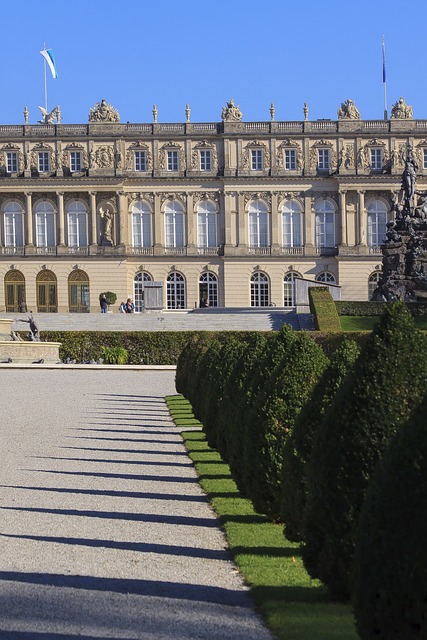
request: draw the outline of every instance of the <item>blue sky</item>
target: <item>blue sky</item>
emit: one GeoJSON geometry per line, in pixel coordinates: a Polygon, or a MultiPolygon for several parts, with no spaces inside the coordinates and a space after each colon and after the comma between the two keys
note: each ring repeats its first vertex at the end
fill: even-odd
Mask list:
{"type": "Polygon", "coordinates": [[[22,0],[16,4],[3,2],[1,13],[3,60],[0,66],[0,122],[6,125],[23,123],[23,107],[28,104],[31,124],[40,118],[39,105],[44,106],[43,59],[39,52],[44,43],[55,52],[59,78],[55,80],[48,74],[48,93],[49,109],[60,104],[64,123],[87,123],[90,106],[104,98],[119,110],[122,122],[152,122],[152,104],[157,103],[160,122],[183,122],[186,102],[191,106],[191,121],[219,121],[222,107],[231,97],[240,106],[245,121],[269,120],[269,103],[275,102],[277,120],[302,120],[304,101],[309,104],[309,119],[335,118],[339,104],[348,98],[354,99],[363,119],[381,119],[383,115],[383,97],[381,40],[385,34],[388,108],[402,95],[413,108],[415,118],[427,119],[425,26],[427,21],[427,2],[417,0],[403,7],[399,0],[317,1],[293,2],[277,0],[262,3],[237,0],[229,2],[124,0],[116,3],[100,0],[44,3],[22,0]]]}

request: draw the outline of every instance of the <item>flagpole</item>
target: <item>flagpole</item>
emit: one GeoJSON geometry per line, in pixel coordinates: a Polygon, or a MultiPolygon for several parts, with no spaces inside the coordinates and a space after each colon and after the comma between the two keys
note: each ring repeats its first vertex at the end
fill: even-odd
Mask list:
{"type": "Polygon", "coordinates": [[[384,120],[388,120],[387,100],[386,87],[386,77],[385,56],[385,49],[384,36],[383,34],[382,42],[382,46],[383,66],[383,78],[384,100],[384,120]]]}
{"type": "MultiPolygon", "coordinates": [[[[46,60],[44,57],[44,91],[45,103],[45,107],[46,113],[48,109],[47,90],[47,85],[46,66],[46,60]]],[[[44,51],[46,51],[45,42],[44,44],[44,51]]]]}

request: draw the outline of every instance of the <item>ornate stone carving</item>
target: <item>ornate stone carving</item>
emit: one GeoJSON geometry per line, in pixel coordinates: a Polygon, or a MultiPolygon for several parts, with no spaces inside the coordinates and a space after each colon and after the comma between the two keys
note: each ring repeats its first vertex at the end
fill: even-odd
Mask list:
{"type": "Polygon", "coordinates": [[[262,200],[266,202],[271,209],[271,196],[272,196],[271,192],[242,192],[238,194],[244,197],[245,207],[251,200],[262,200]]]}
{"type": "Polygon", "coordinates": [[[365,146],[360,147],[357,154],[357,166],[358,168],[368,170],[370,167],[370,165],[369,150],[367,145],[363,145],[365,146]]]}
{"type": "Polygon", "coordinates": [[[340,155],[339,166],[347,170],[351,170],[355,168],[354,161],[355,163],[354,148],[354,144],[345,144],[341,150],[340,155]]]}
{"type": "Polygon", "coordinates": [[[137,141],[131,145],[127,151],[126,155],[125,166],[127,170],[132,171],[134,168],[134,151],[145,151],[146,169],[147,171],[151,171],[153,168],[153,158],[152,154],[148,145],[141,141],[137,141]]]}
{"type": "Polygon", "coordinates": [[[223,107],[221,115],[222,120],[228,122],[240,122],[242,119],[242,113],[239,107],[234,103],[234,99],[232,99],[225,104],[227,105],[223,107]]]}
{"type": "MultiPolygon", "coordinates": [[[[35,145],[34,145],[29,154],[29,159],[27,159],[31,168],[38,170],[38,152],[49,152],[50,156],[50,168],[56,167],[56,155],[52,147],[44,142],[41,142],[35,145]]],[[[24,156],[24,164],[26,162],[24,156]]]]}
{"type": "Polygon", "coordinates": [[[200,142],[196,144],[192,152],[191,160],[191,164],[192,170],[197,171],[200,167],[200,150],[211,150],[211,171],[216,172],[218,168],[218,157],[217,150],[215,145],[205,140],[200,142]]]}
{"type": "Polygon", "coordinates": [[[89,202],[88,193],[83,191],[82,192],[64,193],[64,202],[65,204],[71,201],[73,201],[77,200],[84,201],[89,207],[89,202]]]}
{"type": "Polygon", "coordinates": [[[61,117],[60,108],[59,105],[53,109],[49,112],[43,107],[39,106],[39,108],[42,114],[42,119],[37,122],[40,124],[54,124],[54,119],[59,125],[61,117]]]}
{"type": "Polygon", "coordinates": [[[152,193],[138,192],[134,192],[132,193],[128,193],[126,194],[128,202],[128,205],[137,200],[140,201],[144,201],[148,202],[151,206],[153,209],[154,203],[154,194],[152,193]]]}
{"type": "Polygon", "coordinates": [[[172,201],[177,200],[182,203],[185,208],[187,204],[187,193],[179,192],[164,192],[158,194],[160,197],[161,207],[167,201],[172,201]]]}
{"type": "Polygon", "coordinates": [[[112,146],[102,146],[94,150],[92,149],[89,156],[90,160],[90,164],[91,168],[109,168],[114,166],[115,155],[112,146]]]}
{"type": "Polygon", "coordinates": [[[401,96],[398,101],[392,106],[391,113],[391,119],[413,119],[413,111],[411,106],[407,105],[404,99],[401,96]]]}
{"type": "Polygon", "coordinates": [[[96,103],[95,106],[90,108],[89,117],[89,122],[114,123],[120,122],[120,117],[119,113],[111,104],[107,104],[106,100],[102,98],[101,102],[96,103]]]}
{"type": "Polygon", "coordinates": [[[280,191],[273,194],[277,196],[278,205],[284,201],[294,200],[300,204],[302,210],[304,210],[304,202],[303,200],[304,194],[300,192],[294,191],[280,191]]]}
{"type": "Polygon", "coordinates": [[[183,148],[180,144],[171,141],[166,143],[160,148],[159,153],[159,166],[161,170],[166,170],[167,166],[167,151],[171,150],[177,150],[179,155],[179,171],[184,171],[186,168],[185,152],[183,148]]]}
{"type": "Polygon", "coordinates": [[[338,110],[338,119],[343,119],[360,120],[360,113],[355,104],[353,100],[348,99],[341,104],[338,110]]]}
{"type": "Polygon", "coordinates": [[[276,165],[283,170],[284,166],[284,150],[287,149],[292,148],[296,150],[296,165],[298,171],[302,171],[304,167],[304,159],[302,151],[301,145],[296,142],[289,139],[286,139],[279,145],[276,151],[276,165]]]}
{"type": "Polygon", "coordinates": [[[318,149],[325,148],[330,149],[330,170],[337,169],[337,154],[333,147],[333,144],[329,141],[323,140],[319,140],[311,146],[309,153],[309,166],[311,170],[316,170],[318,162],[318,149]]]}
{"type": "Polygon", "coordinates": [[[270,154],[267,145],[261,142],[257,141],[252,141],[247,144],[242,152],[241,157],[241,161],[240,163],[242,168],[247,169],[251,169],[250,152],[253,149],[262,149],[263,153],[263,169],[268,169],[270,166],[270,154]]]}
{"type": "Polygon", "coordinates": [[[188,195],[193,197],[194,198],[194,202],[196,203],[203,200],[209,200],[214,202],[219,205],[220,198],[220,194],[218,191],[206,192],[200,193],[200,191],[196,192],[189,192],[188,195]]]}
{"type": "MultiPolygon", "coordinates": [[[[85,148],[82,144],[78,143],[69,143],[64,149],[62,153],[62,158],[61,160],[62,166],[70,168],[70,151],[77,151],[81,152],[82,162],[82,170],[88,169],[89,165],[89,157],[87,152],[85,148]]],[[[58,153],[58,161],[60,155],[58,153]]]]}

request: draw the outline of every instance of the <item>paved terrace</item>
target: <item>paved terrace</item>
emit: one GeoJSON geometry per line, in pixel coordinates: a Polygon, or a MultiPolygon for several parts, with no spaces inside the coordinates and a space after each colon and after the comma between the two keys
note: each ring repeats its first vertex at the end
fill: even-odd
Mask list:
{"type": "MultiPolygon", "coordinates": [[[[98,313],[84,314],[63,314],[33,313],[40,330],[93,331],[105,330],[110,331],[182,331],[207,330],[211,331],[234,330],[255,330],[266,331],[280,329],[284,323],[290,324],[294,329],[313,329],[312,320],[310,314],[297,314],[292,310],[271,308],[259,310],[255,309],[217,309],[150,312],[139,314],[121,314],[117,312],[105,314],[98,313]]],[[[0,318],[27,319],[29,314],[0,313],[0,318]]],[[[15,322],[13,328],[17,330],[26,331],[29,324],[15,322]]]]}
{"type": "Polygon", "coordinates": [[[2,425],[0,436],[0,637],[9,640],[135,640],[273,640],[255,612],[245,586],[232,561],[217,520],[199,486],[192,463],[187,456],[179,430],[173,425],[163,399],[165,394],[174,393],[174,371],[15,370],[2,372],[2,425]]]}

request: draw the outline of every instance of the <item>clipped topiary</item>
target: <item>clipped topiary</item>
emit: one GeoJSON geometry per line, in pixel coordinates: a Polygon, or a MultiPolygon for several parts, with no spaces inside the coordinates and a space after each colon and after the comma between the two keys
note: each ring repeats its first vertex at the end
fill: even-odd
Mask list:
{"type": "Polygon", "coordinates": [[[206,350],[214,338],[212,334],[202,332],[192,338],[184,347],[178,359],[175,381],[176,390],[189,400],[195,410],[198,403],[197,389],[199,380],[198,372],[198,368],[206,350]]]}
{"type": "Polygon", "coordinates": [[[353,593],[353,605],[358,633],[363,640],[401,640],[422,639],[427,637],[427,463],[427,395],[407,425],[402,428],[391,442],[371,481],[367,497],[362,510],[356,535],[355,568],[355,581],[353,593]]]}
{"type": "Polygon", "coordinates": [[[288,326],[284,326],[261,363],[265,371],[263,382],[252,409],[247,416],[247,435],[244,448],[246,481],[251,499],[256,510],[267,514],[274,519],[279,519],[281,495],[280,487],[282,464],[283,446],[294,425],[295,419],[306,401],[328,362],[321,348],[304,332],[297,332],[288,326]]]}
{"type": "Polygon", "coordinates": [[[283,454],[282,485],[281,519],[285,524],[285,534],[288,539],[295,542],[302,541],[303,524],[307,498],[306,475],[306,467],[311,454],[314,437],[331,402],[340,386],[354,364],[360,352],[359,346],[353,341],[346,339],[331,356],[331,361],[316,385],[311,396],[295,420],[295,425],[285,442],[283,454]]]}
{"type": "Polygon", "coordinates": [[[412,319],[402,303],[391,303],[386,306],[384,315],[366,343],[351,373],[339,390],[317,433],[307,473],[308,501],[305,518],[303,556],[305,565],[311,576],[322,579],[335,598],[347,599],[350,592],[350,576],[354,552],[354,530],[366,493],[368,482],[389,441],[399,426],[405,422],[424,394],[427,383],[427,342],[425,337],[416,330],[412,319]]]}

